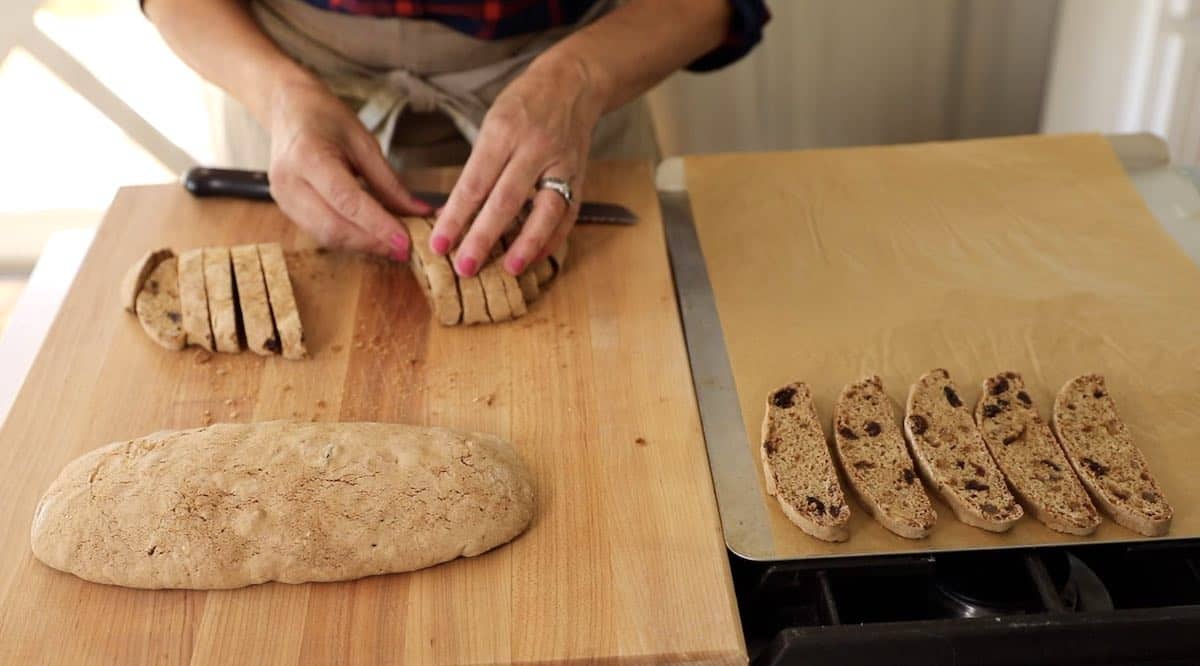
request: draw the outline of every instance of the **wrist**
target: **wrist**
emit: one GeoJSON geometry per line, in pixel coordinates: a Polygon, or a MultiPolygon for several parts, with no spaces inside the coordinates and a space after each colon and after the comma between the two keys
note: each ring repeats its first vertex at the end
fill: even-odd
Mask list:
{"type": "Polygon", "coordinates": [[[545,78],[552,82],[555,88],[572,90],[587,112],[597,120],[602,115],[609,110],[609,103],[612,98],[613,83],[611,77],[600,67],[580,55],[564,50],[552,48],[533,61],[528,68],[528,73],[545,78]]]}
{"type": "Polygon", "coordinates": [[[269,67],[256,68],[253,79],[249,83],[250,94],[245,101],[250,111],[262,127],[269,129],[271,121],[277,114],[278,110],[288,104],[288,100],[299,90],[326,90],[320,80],[309,71],[291,60],[285,59],[269,67]]]}

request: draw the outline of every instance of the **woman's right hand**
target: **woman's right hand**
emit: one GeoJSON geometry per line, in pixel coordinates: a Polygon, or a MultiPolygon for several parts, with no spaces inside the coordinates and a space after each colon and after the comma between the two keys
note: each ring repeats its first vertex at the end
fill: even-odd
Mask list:
{"type": "Polygon", "coordinates": [[[393,214],[431,215],[432,208],[409,193],[382,153],[378,143],[351,111],[318,80],[282,83],[272,96],[268,121],[271,139],[270,186],[273,198],[288,217],[325,247],[350,249],[384,255],[400,261],[408,259],[410,244],[402,225],[393,214]]]}

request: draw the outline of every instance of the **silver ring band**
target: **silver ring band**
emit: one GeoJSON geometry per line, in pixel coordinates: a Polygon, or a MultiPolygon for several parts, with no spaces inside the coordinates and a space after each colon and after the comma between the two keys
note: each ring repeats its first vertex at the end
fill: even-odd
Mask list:
{"type": "Polygon", "coordinates": [[[573,203],[573,193],[569,182],[563,179],[552,177],[542,177],[537,182],[536,188],[540,190],[547,189],[557,192],[564,200],[568,207],[573,203]]]}

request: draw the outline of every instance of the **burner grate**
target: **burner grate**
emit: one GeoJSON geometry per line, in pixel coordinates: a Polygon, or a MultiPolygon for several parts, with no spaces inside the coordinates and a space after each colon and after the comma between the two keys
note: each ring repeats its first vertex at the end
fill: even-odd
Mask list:
{"type": "Polygon", "coordinates": [[[1136,546],[1117,544],[1082,547],[967,552],[919,556],[807,561],[760,564],[732,558],[735,586],[753,664],[910,663],[937,664],[981,663],[1072,664],[1103,658],[1108,663],[1194,663],[1200,648],[1200,542],[1168,542],[1136,546]],[[819,658],[828,647],[830,662],[819,658]]]}

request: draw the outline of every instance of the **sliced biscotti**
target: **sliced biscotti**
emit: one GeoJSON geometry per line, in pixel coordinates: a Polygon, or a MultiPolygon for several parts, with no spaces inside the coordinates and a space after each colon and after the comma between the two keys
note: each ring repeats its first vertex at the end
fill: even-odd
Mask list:
{"type": "Polygon", "coordinates": [[[805,532],[817,538],[828,541],[844,541],[849,537],[848,524],[850,515],[807,384],[796,382],[778,389],[768,396],[762,431],[761,455],[768,494],[775,496],[787,517],[805,532]]]}
{"type": "Polygon", "coordinates": [[[548,256],[554,270],[555,278],[565,270],[565,264],[568,254],[568,241],[564,240],[560,246],[548,256]]]}
{"type": "MultiPolygon", "coordinates": [[[[540,295],[540,291],[538,278],[531,265],[516,277],[517,282],[526,304],[532,304],[540,295]]],[[[518,235],[518,230],[514,228],[506,232],[502,237],[503,244],[506,251],[512,248],[518,235]]]]}
{"type": "Polygon", "coordinates": [[[186,337],[182,324],[181,305],[178,280],[177,259],[173,256],[158,263],[145,280],[135,300],[135,313],[144,331],[158,344],[169,349],[175,350],[184,349],[186,337]]]}
{"type": "Polygon", "coordinates": [[[512,279],[501,267],[498,262],[489,260],[478,272],[478,277],[482,285],[490,318],[494,322],[508,321],[514,318],[508,295],[508,289],[505,285],[505,278],[512,279]]]}
{"type": "Polygon", "coordinates": [[[180,253],[178,260],[178,273],[182,320],[187,345],[198,346],[208,351],[215,351],[210,322],[207,293],[205,287],[203,249],[194,249],[180,253]]]}
{"type": "Polygon", "coordinates": [[[211,247],[203,249],[205,282],[211,326],[216,350],[225,353],[237,353],[241,349],[233,275],[229,248],[224,247],[211,247]]]}
{"type": "Polygon", "coordinates": [[[443,325],[456,325],[462,320],[462,304],[454,271],[447,257],[435,254],[429,245],[432,228],[426,219],[414,217],[401,218],[410,236],[411,253],[410,266],[417,281],[421,285],[436,319],[443,325]]]}
{"type": "Polygon", "coordinates": [[[1089,374],[1077,377],[1067,382],[1056,396],[1052,419],[1053,427],[1072,466],[1096,502],[1120,525],[1147,536],[1161,536],[1168,532],[1173,514],[1173,510],[1151,473],[1142,452],[1134,443],[1128,428],[1120,417],[1102,375],[1089,374]]]}
{"type": "Polygon", "coordinates": [[[487,302],[480,276],[476,275],[471,277],[458,276],[458,283],[462,304],[462,324],[469,325],[492,322],[487,307],[487,302]]]}
{"type": "Polygon", "coordinates": [[[549,257],[544,257],[532,263],[527,271],[534,274],[540,289],[555,277],[555,270],[553,264],[551,264],[549,257]]]}
{"type": "Polygon", "coordinates": [[[261,263],[256,245],[239,245],[230,249],[236,283],[239,305],[247,347],[252,351],[261,355],[268,355],[280,352],[280,345],[271,312],[261,263]]]}
{"type": "Polygon", "coordinates": [[[1040,521],[1056,531],[1083,536],[1092,533],[1100,523],[1100,517],[1083,486],[1073,472],[1050,427],[1039,415],[1020,375],[1014,372],[1006,372],[983,380],[982,393],[975,410],[975,417],[985,443],[1021,503],[1040,521]]]}
{"type": "Polygon", "coordinates": [[[969,409],[963,403],[946,369],[935,369],[922,376],[911,388],[907,399],[904,429],[917,465],[926,481],[936,490],[952,509],[959,520],[969,525],[994,532],[1006,531],[1023,516],[1023,511],[1007,487],[1004,477],[985,445],[969,409]]]}
{"type": "Polygon", "coordinates": [[[516,277],[510,274],[503,266],[503,252],[498,246],[493,248],[493,257],[492,262],[496,267],[501,275],[502,281],[512,316],[515,319],[527,314],[527,307],[524,295],[516,277]]]}
{"type": "Polygon", "coordinates": [[[284,255],[280,243],[266,243],[257,245],[267,290],[271,311],[279,338],[282,354],[286,359],[297,360],[307,357],[303,329],[284,255]]]}
{"type": "Polygon", "coordinates": [[[892,405],[885,392],[879,377],[871,376],[845,387],[834,407],[833,428],[837,454],[848,481],[873,517],[889,530],[906,538],[926,537],[938,518],[917,476],[901,430],[895,418],[892,405]]]}
{"type": "Polygon", "coordinates": [[[148,251],[134,264],[130,268],[123,279],[120,288],[120,294],[122,306],[127,312],[134,313],[136,308],[136,299],[146,281],[157,266],[167,259],[175,256],[172,250],[164,248],[148,251]]]}

